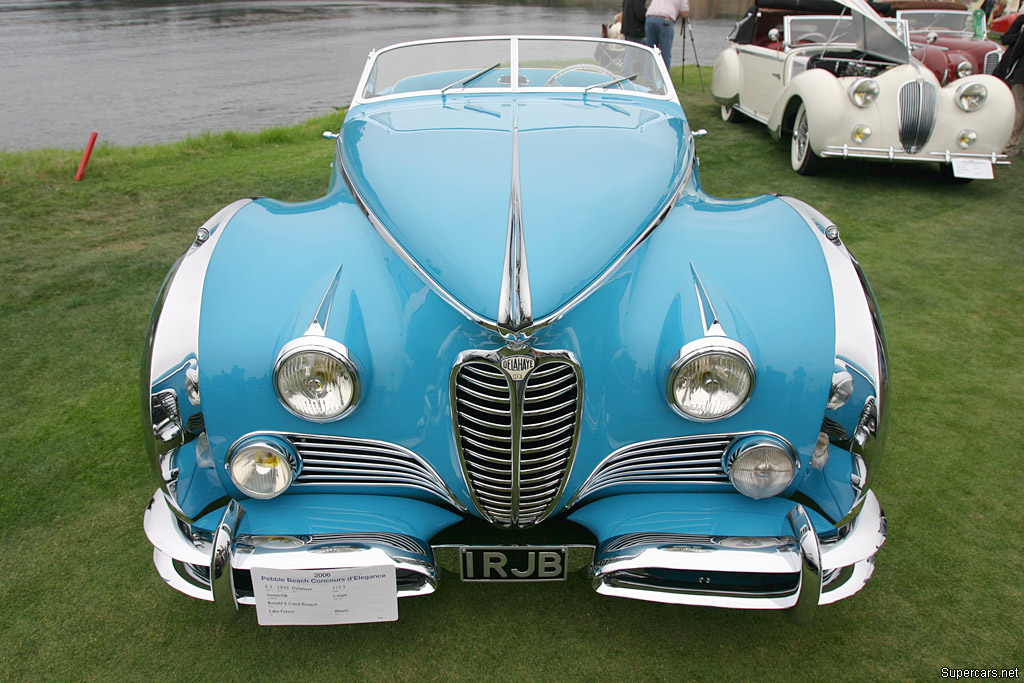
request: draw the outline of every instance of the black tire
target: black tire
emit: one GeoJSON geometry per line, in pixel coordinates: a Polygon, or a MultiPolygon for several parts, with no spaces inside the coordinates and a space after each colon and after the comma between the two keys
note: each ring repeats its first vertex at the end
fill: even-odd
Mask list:
{"type": "Polygon", "coordinates": [[[821,158],[813,150],[810,145],[808,119],[805,105],[801,102],[793,122],[791,145],[791,166],[798,174],[809,176],[817,174],[821,165],[821,158]]]}
{"type": "Polygon", "coordinates": [[[962,185],[969,183],[974,179],[970,178],[955,177],[952,164],[941,163],[940,166],[940,173],[943,179],[951,184],[962,185]]]}
{"type": "Polygon", "coordinates": [[[722,104],[720,111],[722,120],[731,123],[740,123],[745,117],[741,113],[732,106],[722,104]]]}

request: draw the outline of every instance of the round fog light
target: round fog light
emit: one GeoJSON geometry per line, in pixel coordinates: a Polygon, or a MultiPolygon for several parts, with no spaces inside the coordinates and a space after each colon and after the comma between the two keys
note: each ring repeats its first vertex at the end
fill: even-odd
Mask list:
{"type": "Polygon", "coordinates": [[[790,450],[779,441],[765,437],[756,437],[739,442],[726,453],[727,464],[726,468],[731,482],[740,493],[755,499],[761,499],[777,495],[786,489],[794,479],[798,465],[790,450]]]}
{"type": "Polygon", "coordinates": [[[246,441],[234,448],[228,457],[227,467],[232,481],[246,496],[258,499],[268,499],[279,495],[291,485],[297,470],[295,458],[284,445],[272,439],[257,438],[246,441]]]}
{"type": "Polygon", "coordinates": [[[869,126],[865,125],[857,125],[851,133],[852,140],[858,144],[862,144],[871,136],[872,132],[869,126]]]}
{"type": "Polygon", "coordinates": [[[970,62],[966,61],[961,61],[958,65],[956,70],[959,77],[965,77],[973,74],[973,67],[970,62]]]}
{"type": "Polygon", "coordinates": [[[968,148],[977,140],[977,134],[974,130],[966,129],[959,133],[957,141],[959,146],[964,149],[968,148]]]}

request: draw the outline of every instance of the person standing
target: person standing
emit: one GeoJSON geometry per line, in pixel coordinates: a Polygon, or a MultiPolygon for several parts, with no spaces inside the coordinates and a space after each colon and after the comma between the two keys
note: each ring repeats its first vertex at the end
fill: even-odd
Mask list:
{"type": "Polygon", "coordinates": [[[1011,135],[1004,153],[1011,157],[1021,155],[1021,139],[1024,126],[1024,29],[1024,14],[1021,14],[1003,35],[1001,41],[1008,47],[992,75],[1002,78],[1011,88],[1014,96],[1015,108],[1015,114],[1014,123],[1011,135]]]}
{"type": "Polygon", "coordinates": [[[622,34],[625,39],[633,42],[644,43],[645,35],[645,21],[646,9],[645,0],[623,0],[621,16],[621,28],[622,34]]]}
{"type": "Polygon", "coordinates": [[[681,18],[685,21],[688,14],[689,5],[688,0],[653,0],[647,10],[645,30],[646,36],[646,44],[650,47],[658,47],[667,68],[671,66],[671,53],[673,41],[673,34],[676,20],[681,18]]]}

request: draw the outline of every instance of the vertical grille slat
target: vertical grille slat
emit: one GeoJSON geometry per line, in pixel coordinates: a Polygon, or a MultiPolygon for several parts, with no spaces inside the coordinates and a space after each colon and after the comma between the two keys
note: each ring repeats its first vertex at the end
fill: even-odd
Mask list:
{"type": "Polygon", "coordinates": [[[571,464],[579,429],[578,418],[582,406],[578,367],[561,356],[557,359],[541,359],[525,378],[514,380],[501,369],[499,354],[480,352],[480,356],[456,365],[452,373],[453,417],[456,439],[468,485],[481,512],[492,523],[504,526],[530,526],[549,514],[563,488],[571,464]]]}
{"type": "Polygon", "coordinates": [[[993,74],[1000,60],[1001,55],[999,50],[993,50],[986,54],[984,61],[983,73],[991,75],[993,74]]]}
{"type": "Polygon", "coordinates": [[[909,81],[902,86],[899,93],[899,137],[905,151],[910,154],[915,154],[921,150],[928,141],[933,131],[937,113],[937,92],[932,84],[920,81],[909,81]]]}

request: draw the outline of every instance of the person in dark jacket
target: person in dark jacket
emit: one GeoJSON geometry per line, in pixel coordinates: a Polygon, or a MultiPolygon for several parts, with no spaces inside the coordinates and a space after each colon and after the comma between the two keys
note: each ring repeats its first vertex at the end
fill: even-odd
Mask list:
{"type": "Polygon", "coordinates": [[[1021,138],[1024,125],[1024,37],[1022,37],[1024,25],[1024,14],[1021,14],[1002,37],[1002,43],[1008,46],[993,74],[1007,82],[1013,92],[1015,104],[1015,117],[1012,133],[1004,153],[1011,157],[1021,155],[1021,138]]]}
{"type": "Polygon", "coordinates": [[[624,37],[628,40],[640,43],[645,43],[646,4],[645,0],[623,0],[622,9],[622,25],[621,29],[624,37]]]}

